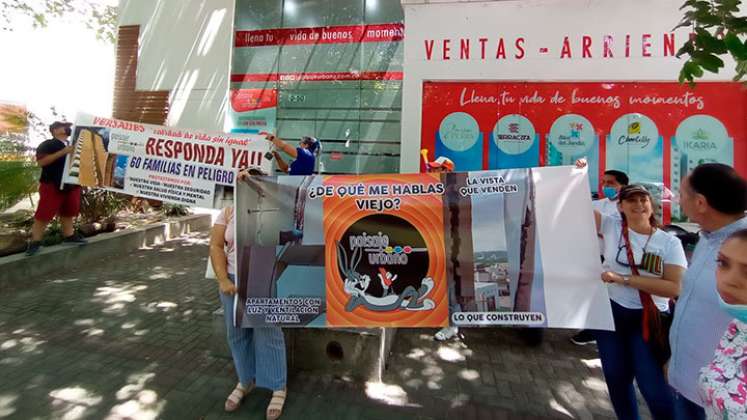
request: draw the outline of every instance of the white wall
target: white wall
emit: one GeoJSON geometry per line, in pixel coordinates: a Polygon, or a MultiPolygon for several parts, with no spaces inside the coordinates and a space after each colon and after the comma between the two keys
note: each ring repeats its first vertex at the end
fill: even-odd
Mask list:
{"type": "Polygon", "coordinates": [[[223,131],[228,95],[234,9],[235,0],[121,0],[119,25],[140,25],[139,53],[137,75],[137,90],[171,90],[170,102],[171,106],[167,121],[167,125],[216,131],[223,131]]]}
{"type": "MultiPolygon", "coordinates": [[[[663,37],[682,19],[681,0],[526,0],[471,2],[433,2],[422,4],[422,0],[402,0],[405,13],[405,61],[404,65],[401,172],[418,172],[420,162],[422,85],[425,80],[600,81],[676,81],[683,61],[671,56],[664,56],[663,37]],[[460,58],[460,39],[470,39],[472,52],[469,60],[460,58]],[[603,43],[605,35],[611,35],[614,58],[603,58],[603,43]],[[591,38],[591,58],[582,58],[583,35],[591,38]],[[568,35],[573,58],[560,58],[564,39],[568,35]],[[495,59],[498,40],[503,37],[507,59],[495,59]],[[651,34],[650,57],[643,57],[643,34],[651,34]],[[523,38],[524,57],[517,59],[514,46],[516,38],[523,38]],[[480,58],[479,38],[486,38],[486,59],[480,58]],[[432,58],[427,60],[425,44],[433,40],[432,58]],[[449,60],[443,59],[443,42],[449,40],[449,60]],[[630,57],[625,56],[625,35],[630,35],[630,57]]],[[[706,72],[710,80],[731,80],[735,63],[725,59],[725,67],[718,76],[706,72]]],[[[675,33],[675,52],[687,38],[688,29],[684,28],[675,33]]]]}

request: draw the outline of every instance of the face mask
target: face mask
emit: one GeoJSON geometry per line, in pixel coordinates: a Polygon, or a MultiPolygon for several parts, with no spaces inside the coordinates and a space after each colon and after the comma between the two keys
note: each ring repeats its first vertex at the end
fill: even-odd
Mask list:
{"type": "Polygon", "coordinates": [[[717,292],[719,300],[720,307],[726,311],[730,315],[742,322],[747,323],[747,305],[731,304],[726,303],[717,292]]]}
{"type": "Polygon", "coordinates": [[[612,187],[603,187],[603,192],[604,196],[611,200],[612,200],[616,199],[618,192],[618,190],[612,187]]]}

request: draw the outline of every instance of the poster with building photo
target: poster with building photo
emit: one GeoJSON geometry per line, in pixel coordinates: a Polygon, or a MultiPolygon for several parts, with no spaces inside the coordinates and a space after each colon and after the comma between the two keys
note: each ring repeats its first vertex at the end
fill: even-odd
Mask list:
{"type": "Polygon", "coordinates": [[[601,270],[591,210],[587,173],[570,167],[557,167],[437,174],[341,175],[327,176],[253,176],[236,184],[237,301],[235,323],[244,327],[276,325],[287,327],[440,327],[448,324],[466,326],[518,326],[611,329],[612,321],[606,289],[599,279],[601,270]],[[460,309],[450,314],[449,304],[460,304],[460,309]]]}
{"type": "Polygon", "coordinates": [[[238,291],[235,318],[236,325],[248,327],[270,325],[318,327],[326,327],[324,237],[321,229],[322,209],[320,201],[307,199],[308,191],[321,185],[323,178],[319,176],[252,176],[242,181],[238,181],[234,192],[238,291]]]}
{"type": "Polygon", "coordinates": [[[72,129],[71,139],[76,150],[66,158],[65,183],[103,189],[183,205],[209,208],[222,206],[222,196],[226,188],[233,185],[237,168],[256,167],[268,173],[272,164],[263,156],[269,149],[269,144],[261,135],[214,133],[145,124],[83,114],[79,114],[72,129]]]}
{"type": "Polygon", "coordinates": [[[453,281],[452,303],[454,310],[451,321],[456,325],[513,325],[546,326],[545,298],[543,288],[543,269],[535,263],[541,260],[541,251],[536,245],[536,219],[534,186],[530,169],[508,170],[455,173],[446,176],[452,179],[447,197],[445,230],[451,246],[448,253],[449,278],[453,281]]]}

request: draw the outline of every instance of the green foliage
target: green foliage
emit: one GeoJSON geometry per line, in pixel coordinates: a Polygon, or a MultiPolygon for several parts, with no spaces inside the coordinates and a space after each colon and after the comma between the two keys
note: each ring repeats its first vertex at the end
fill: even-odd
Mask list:
{"type": "Polygon", "coordinates": [[[48,226],[46,230],[42,239],[42,246],[50,246],[58,244],[62,242],[63,238],[62,226],[56,217],[48,226]]]}
{"type": "Polygon", "coordinates": [[[86,223],[109,221],[113,220],[117,214],[129,204],[129,196],[100,189],[90,188],[83,188],[81,196],[81,207],[80,212],[81,222],[86,223]]]}
{"type": "Polygon", "coordinates": [[[0,0],[0,27],[5,30],[12,30],[11,22],[17,22],[14,18],[20,15],[30,18],[31,25],[35,28],[44,28],[53,20],[68,18],[83,23],[90,29],[94,31],[99,40],[113,43],[115,39],[117,26],[117,8],[113,6],[104,4],[96,0],[0,0]]]}
{"type": "Polygon", "coordinates": [[[677,57],[685,56],[689,57],[682,67],[679,77],[680,82],[688,82],[693,86],[696,79],[703,77],[705,71],[717,73],[725,66],[723,58],[730,55],[736,63],[734,81],[742,81],[747,73],[747,17],[739,15],[741,0],[687,0],[680,9],[685,10],[683,20],[674,28],[687,27],[692,27],[692,32],[689,39],[677,52],[677,57]]]}
{"type": "Polygon", "coordinates": [[[39,168],[32,162],[28,160],[17,160],[13,161],[0,161],[0,211],[10,208],[21,200],[28,197],[37,190],[37,181],[39,174],[39,168]]]}

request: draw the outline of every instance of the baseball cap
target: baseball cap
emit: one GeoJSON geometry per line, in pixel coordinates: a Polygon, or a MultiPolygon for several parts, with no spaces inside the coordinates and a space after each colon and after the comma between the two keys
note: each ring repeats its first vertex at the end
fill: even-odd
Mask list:
{"type": "Polygon", "coordinates": [[[58,121],[54,121],[49,127],[50,132],[58,128],[63,127],[68,127],[72,126],[72,123],[70,122],[58,121]]]}
{"type": "Polygon", "coordinates": [[[309,149],[312,153],[318,148],[319,144],[319,142],[317,138],[309,136],[304,136],[301,138],[301,142],[307,145],[308,145],[309,149]]]}
{"type": "Polygon", "coordinates": [[[449,158],[443,156],[439,157],[435,160],[428,163],[429,168],[434,168],[445,167],[448,171],[453,171],[455,166],[453,162],[449,158]]]}
{"type": "Polygon", "coordinates": [[[651,197],[650,192],[644,187],[640,185],[636,184],[631,184],[621,188],[619,192],[619,200],[625,200],[635,195],[642,194],[651,197]]]}

